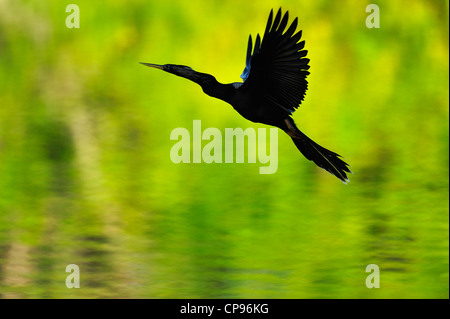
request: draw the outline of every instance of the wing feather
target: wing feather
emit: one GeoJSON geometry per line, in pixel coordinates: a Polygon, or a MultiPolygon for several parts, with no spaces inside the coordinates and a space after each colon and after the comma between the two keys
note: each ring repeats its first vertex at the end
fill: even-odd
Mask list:
{"type": "Polygon", "coordinates": [[[242,76],[244,83],[241,88],[244,90],[255,90],[259,92],[264,92],[264,98],[270,104],[281,109],[290,114],[296,110],[301,103],[305,95],[308,85],[306,78],[309,74],[309,59],[305,58],[308,52],[305,48],[305,41],[300,41],[302,34],[301,30],[295,33],[298,23],[298,18],[295,18],[287,29],[289,16],[288,11],[282,16],[281,7],[273,20],[273,9],[270,13],[262,41],[261,42],[258,34],[254,49],[252,47],[252,42],[250,36],[247,51],[246,67],[242,76]],[[251,50],[254,53],[249,57],[251,50]]]}

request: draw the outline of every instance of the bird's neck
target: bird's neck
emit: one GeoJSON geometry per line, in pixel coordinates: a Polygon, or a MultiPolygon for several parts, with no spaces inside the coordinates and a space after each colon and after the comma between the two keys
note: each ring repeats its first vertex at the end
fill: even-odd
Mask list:
{"type": "Polygon", "coordinates": [[[231,84],[224,84],[220,83],[211,75],[194,71],[193,73],[186,76],[185,77],[194,82],[200,85],[204,93],[208,95],[222,100],[226,102],[231,104],[231,102],[236,92],[236,88],[231,84]]]}
{"type": "Polygon", "coordinates": [[[216,80],[215,83],[210,83],[206,85],[203,85],[199,83],[203,90],[205,94],[206,94],[212,97],[220,99],[230,104],[231,104],[235,93],[236,93],[236,89],[230,84],[224,84],[220,83],[216,80]]]}

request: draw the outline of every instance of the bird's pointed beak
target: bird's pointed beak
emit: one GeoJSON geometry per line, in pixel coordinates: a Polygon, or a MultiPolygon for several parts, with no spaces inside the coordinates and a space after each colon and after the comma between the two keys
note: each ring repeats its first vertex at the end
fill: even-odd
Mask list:
{"type": "Polygon", "coordinates": [[[164,70],[164,66],[162,65],[147,63],[139,62],[140,64],[150,67],[156,68],[162,70],[164,70]]]}

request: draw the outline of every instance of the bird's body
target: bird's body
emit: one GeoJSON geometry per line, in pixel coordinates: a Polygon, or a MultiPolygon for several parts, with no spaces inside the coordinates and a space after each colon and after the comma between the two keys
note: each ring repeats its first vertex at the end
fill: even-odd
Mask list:
{"type": "Polygon", "coordinates": [[[307,89],[307,83],[306,78],[309,73],[309,59],[305,58],[307,51],[303,49],[306,42],[300,40],[302,31],[295,33],[297,25],[297,17],[285,32],[288,20],[288,11],[281,19],[281,8],[273,21],[273,11],[271,11],[262,42],[258,33],[254,47],[250,35],[248,44],[246,66],[241,77],[244,81],[227,84],[220,83],[211,75],[194,71],[190,67],[170,64],[158,65],[147,63],[141,63],[188,79],[199,84],[205,94],[222,100],[228,103],[242,116],[248,120],[277,127],[286,132],[292,139],[297,147],[305,157],[342,180],[345,184],[348,180],[346,172],[351,173],[346,162],[341,160],[339,155],[320,146],[310,139],[297,128],[291,116],[301,103],[307,89]]]}

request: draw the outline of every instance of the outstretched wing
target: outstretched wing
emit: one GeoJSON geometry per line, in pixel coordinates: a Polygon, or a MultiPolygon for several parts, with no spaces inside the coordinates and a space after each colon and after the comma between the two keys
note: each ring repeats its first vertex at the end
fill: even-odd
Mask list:
{"type": "Polygon", "coordinates": [[[309,59],[305,57],[308,51],[303,49],[305,44],[304,40],[300,42],[302,31],[295,33],[297,27],[298,19],[294,20],[286,32],[284,32],[287,26],[289,15],[287,11],[281,19],[281,7],[273,21],[273,10],[271,11],[261,45],[259,45],[258,36],[253,54],[254,55],[250,55],[252,47],[250,36],[247,54],[247,64],[242,77],[245,81],[241,88],[244,90],[253,90],[264,94],[264,100],[272,106],[281,108],[288,114],[292,114],[304,98],[307,88],[307,82],[306,78],[309,73],[309,59]]]}
{"type": "Polygon", "coordinates": [[[260,37],[258,33],[256,40],[255,46],[254,49],[253,49],[252,44],[252,39],[251,35],[249,35],[248,48],[247,47],[246,65],[244,70],[240,77],[242,78],[244,82],[246,81],[250,73],[252,56],[259,52],[260,44],[260,37]],[[253,53],[252,55],[252,49],[253,53]]]}

